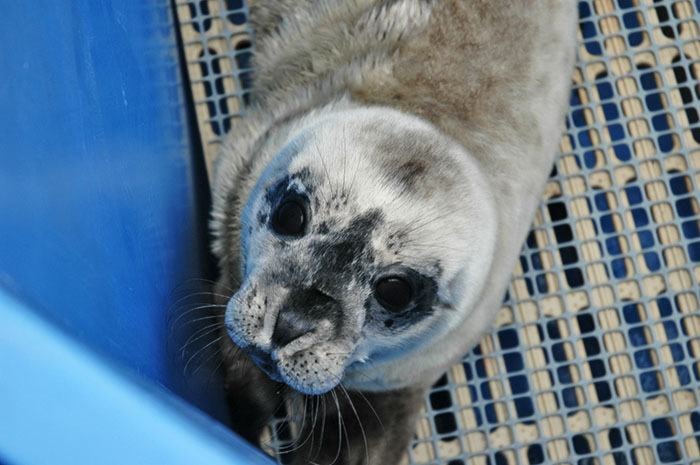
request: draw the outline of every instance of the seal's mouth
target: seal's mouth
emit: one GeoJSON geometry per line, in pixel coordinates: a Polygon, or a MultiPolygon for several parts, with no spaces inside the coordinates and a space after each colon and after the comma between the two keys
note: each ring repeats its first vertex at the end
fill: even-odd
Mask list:
{"type": "Polygon", "coordinates": [[[270,353],[258,347],[248,346],[242,349],[259,369],[265,373],[271,380],[281,383],[303,394],[314,395],[322,394],[332,389],[339,384],[344,374],[347,356],[343,353],[338,354],[331,352],[339,349],[335,346],[326,346],[317,351],[305,352],[299,352],[290,357],[280,359],[277,352],[270,353]],[[323,364],[324,358],[327,363],[323,364]]]}
{"type": "Polygon", "coordinates": [[[272,359],[270,354],[262,350],[255,348],[246,348],[245,351],[259,368],[264,372],[273,380],[279,382],[284,382],[276,363],[272,359]]]}

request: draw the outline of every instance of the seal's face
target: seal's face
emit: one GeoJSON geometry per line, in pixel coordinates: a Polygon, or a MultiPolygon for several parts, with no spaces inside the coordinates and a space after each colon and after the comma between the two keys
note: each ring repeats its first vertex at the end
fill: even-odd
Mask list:
{"type": "Polygon", "coordinates": [[[330,390],[342,380],[347,367],[399,357],[464,320],[463,308],[483,285],[479,278],[489,266],[494,234],[487,228],[493,221],[488,197],[481,198],[482,187],[460,148],[426,124],[402,115],[366,113],[331,117],[299,132],[269,163],[248,196],[241,217],[242,286],[227,304],[226,327],[233,341],[245,350],[268,375],[302,392],[316,394],[330,390]]]}

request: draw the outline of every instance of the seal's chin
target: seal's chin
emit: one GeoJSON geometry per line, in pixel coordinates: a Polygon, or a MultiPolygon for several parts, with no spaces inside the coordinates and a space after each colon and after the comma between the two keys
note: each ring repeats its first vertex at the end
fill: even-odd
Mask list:
{"type": "Polygon", "coordinates": [[[306,384],[301,382],[282,373],[280,373],[282,377],[282,381],[291,388],[303,394],[310,395],[321,395],[330,391],[340,384],[340,380],[333,380],[317,381],[312,384],[306,384]]]}
{"type": "Polygon", "coordinates": [[[308,395],[320,395],[330,391],[340,384],[345,374],[348,360],[346,356],[340,356],[331,352],[332,348],[327,346],[317,350],[300,351],[290,356],[286,356],[278,350],[269,352],[259,348],[248,346],[244,350],[259,369],[275,382],[279,382],[300,393],[308,395]]]}

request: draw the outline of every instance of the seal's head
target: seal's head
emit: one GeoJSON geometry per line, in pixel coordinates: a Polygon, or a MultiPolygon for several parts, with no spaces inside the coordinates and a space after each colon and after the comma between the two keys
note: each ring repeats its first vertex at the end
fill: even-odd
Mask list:
{"type": "Polygon", "coordinates": [[[267,163],[242,201],[238,213],[240,243],[228,244],[222,240],[231,218],[219,222],[219,254],[239,254],[241,270],[240,287],[226,305],[225,324],[232,341],[248,352],[265,373],[299,391],[310,394],[324,393],[342,381],[346,369],[361,370],[362,364],[405,356],[462,323],[482,286],[489,267],[495,239],[495,213],[484,178],[463,148],[422,120],[388,109],[359,109],[329,114],[293,133],[267,163]]]}

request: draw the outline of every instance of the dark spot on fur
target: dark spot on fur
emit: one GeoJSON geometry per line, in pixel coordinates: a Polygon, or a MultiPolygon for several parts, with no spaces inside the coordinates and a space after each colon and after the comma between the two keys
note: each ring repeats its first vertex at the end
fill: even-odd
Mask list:
{"type": "Polygon", "coordinates": [[[320,234],[327,234],[329,231],[329,227],[326,221],[320,223],[317,229],[317,233],[320,234]]]}
{"type": "Polygon", "coordinates": [[[393,326],[394,322],[394,320],[390,319],[388,319],[384,321],[384,323],[385,327],[390,328],[393,326]]]}
{"type": "Polygon", "coordinates": [[[418,179],[427,171],[427,167],[424,161],[417,159],[412,159],[399,166],[396,171],[396,175],[399,181],[404,184],[411,187],[414,186],[418,179]]]}
{"type": "Polygon", "coordinates": [[[374,209],[353,219],[347,227],[340,231],[328,235],[327,239],[319,241],[312,246],[311,253],[315,263],[320,264],[317,273],[321,276],[333,276],[333,279],[349,280],[352,275],[359,275],[363,264],[370,263],[374,260],[374,254],[370,244],[372,233],[382,219],[383,215],[379,209],[374,209]]]}
{"type": "Polygon", "coordinates": [[[433,195],[435,191],[448,191],[460,180],[460,168],[446,152],[450,149],[430,131],[407,131],[388,124],[367,124],[363,133],[367,140],[376,150],[381,169],[386,179],[395,182],[402,190],[402,194],[426,194],[433,195]]]}

